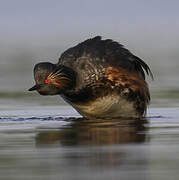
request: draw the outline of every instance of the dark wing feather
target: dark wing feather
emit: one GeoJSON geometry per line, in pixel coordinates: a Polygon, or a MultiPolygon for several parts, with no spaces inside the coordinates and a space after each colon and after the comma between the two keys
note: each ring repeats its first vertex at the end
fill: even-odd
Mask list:
{"type": "Polygon", "coordinates": [[[153,78],[152,72],[151,71],[148,65],[142,60],[136,56],[134,55],[120,44],[110,39],[102,40],[100,36],[96,36],[96,37],[87,40],[69,49],[63,53],[59,59],[59,64],[67,65],[68,66],[74,68],[74,64],[78,65],[74,62],[80,59],[79,58],[83,57],[87,59],[89,58],[94,64],[106,67],[107,66],[120,66],[125,68],[129,70],[130,71],[135,71],[141,74],[145,80],[145,73],[153,78]]]}
{"type": "Polygon", "coordinates": [[[153,75],[148,65],[142,60],[136,56],[133,55],[134,59],[135,67],[136,71],[141,72],[144,78],[145,78],[145,76],[144,69],[146,73],[148,75],[153,79],[153,75]]]}

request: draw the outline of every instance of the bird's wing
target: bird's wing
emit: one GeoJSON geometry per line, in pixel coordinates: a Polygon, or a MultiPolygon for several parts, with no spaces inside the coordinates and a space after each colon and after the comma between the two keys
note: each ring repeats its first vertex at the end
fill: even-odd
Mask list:
{"type": "Polygon", "coordinates": [[[115,67],[115,69],[123,69],[128,72],[132,74],[133,72],[137,74],[145,81],[145,73],[153,78],[152,72],[147,64],[141,59],[134,55],[120,44],[110,39],[102,40],[100,36],[96,36],[95,38],[87,40],[67,50],[63,53],[59,59],[59,64],[64,65],[74,70],[77,74],[77,89],[88,85],[94,84],[96,85],[105,75],[107,68],[111,67],[115,67]]]}
{"type": "Polygon", "coordinates": [[[91,63],[98,66],[98,65],[103,66],[112,66],[116,67],[120,66],[131,71],[135,71],[141,74],[144,79],[145,79],[145,73],[153,78],[152,72],[151,71],[148,65],[142,60],[136,56],[134,55],[120,44],[110,39],[102,40],[100,36],[96,36],[96,37],[87,40],[65,51],[61,56],[58,63],[61,64],[66,65],[70,67],[75,68],[74,66],[78,65],[83,64],[85,69],[85,63],[87,64],[88,59],[90,59],[91,63]],[[84,61],[83,63],[79,61],[84,61]]]}

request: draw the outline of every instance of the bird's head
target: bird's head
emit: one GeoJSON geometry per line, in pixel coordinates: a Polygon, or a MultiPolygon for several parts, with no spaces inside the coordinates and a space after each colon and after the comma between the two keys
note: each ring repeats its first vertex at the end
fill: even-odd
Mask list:
{"type": "Polygon", "coordinates": [[[44,63],[39,63],[35,65],[34,70],[34,78],[36,83],[33,87],[28,90],[31,91],[37,90],[39,94],[44,95],[53,95],[62,94],[68,90],[70,90],[74,87],[75,83],[75,75],[74,71],[69,68],[65,66],[54,64],[47,62],[42,62],[44,63]]]}

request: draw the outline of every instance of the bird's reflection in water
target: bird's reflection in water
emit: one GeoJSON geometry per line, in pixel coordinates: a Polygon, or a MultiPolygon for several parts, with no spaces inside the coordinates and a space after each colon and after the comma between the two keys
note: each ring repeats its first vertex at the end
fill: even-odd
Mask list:
{"type": "Polygon", "coordinates": [[[146,130],[145,124],[148,122],[145,120],[140,120],[130,119],[119,120],[115,119],[107,120],[88,120],[81,118],[77,118],[79,119],[66,119],[66,121],[70,121],[67,124],[55,130],[54,129],[45,131],[41,131],[37,134],[36,139],[36,144],[39,145],[56,144],[60,144],[66,146],[73,145],[71,146],[80,145],[112,145],[124,143],[135,143],[144,142],[146,139],[146,130]]]}
{"type": "MultiPolygon", "coordinates": [[[[146,161],[146,153],[143,149],[139,148],[134,148],[133,144],[140,144],[146,141],[146,134],[145,136],[147,130],[145,126],[146,122],[145,120],[109,120],[96,120],[74,119],[66,119],[70,122],[66,125],[59,129],[53,130],[42,131],[37,134],[36,139],[36,143],[37,147],[47,147],[51,146],[60,147],[57,151],[61,152],[60,155],[61,158],[58,161],[60,167],[68,167],[67,169],[76,174],[75,170],[77,167],[80,171],[80,175],[84,167],[88,167],[88,171],[97,171],[106,168],[112,167],[112,171],[116,172],[112,175],[118,174],[121,167],[126,168],[127,172],[132,165],[138,170],[145,167],[145,166],[148,161],[146,161]],[[68,147],[68,151],[66,148],[62,150],[63,147],[68,147]],[[126,145],[131,144],[130,148],[126,145]],[[125,146],[121,149],[121,145],[125,146]]],[[[139,173],[139,179],[144,176],[139,173]]],[[[59,158],[59,154],[57,159],[59,158]]]]}

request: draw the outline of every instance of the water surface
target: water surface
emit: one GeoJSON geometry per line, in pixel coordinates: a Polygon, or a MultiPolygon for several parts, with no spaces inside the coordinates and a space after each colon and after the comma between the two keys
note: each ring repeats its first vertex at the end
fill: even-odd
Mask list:
{"type": "Polygon", "coordinates": [[[62,103],[58,105],[51,105],[49,99],[37,101],[38,97],[34,97],[18,98],[18,106],[16,100],[5,98],[0,112],[1,116],[0,121],[0,177],[4,180],[20,180],[33,179],[54,180],[58,179],[67,180],[84,180],[101,179],[105,180],[112,179],[134,179],[138,180],[151,179],[178,179],[178,172],[179,160],[178,156],[179,150],[179,108],[175,107],[159,107],[155,102],[148,111],[147,118],[140,121],[132,120],[86,120],[80,117],[78,113],[69,106],[62,103]],[[29,98],[27,102],[25,98],[29,98]]]}

